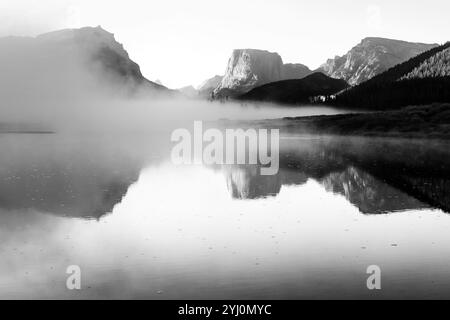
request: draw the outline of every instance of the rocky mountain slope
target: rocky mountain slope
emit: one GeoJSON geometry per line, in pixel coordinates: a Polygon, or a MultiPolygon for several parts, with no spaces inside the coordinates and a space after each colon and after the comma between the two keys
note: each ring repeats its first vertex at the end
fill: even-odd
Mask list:
{"type": "Polygon", "coordinates": [[[450,48],[450,42],[443,45],[433,48],[376,76],[371,79],[336,96],[335,100],[330,102],[337,105],[362,109],[379,109],[384,110],[411,105],[422,105],[437,102],[445,103],[450,101],[450,81],[448,51],[450,48]]]}
{"type": "Polygon", "coordinates": [[[357,85],[372,78],[394,66],[437,46],[437,44],[432,44],[414,43],[403,41],[380,38],[370,37],[364,39],[356,46],[343,56],[337,56],[333,59],[330,59],[317,70],[320,71],[334,78],[344,79],[351,85],[357,85]]]}
{"type": "Polygon", "coordinates": [[[243,95],[238,97],[239,100],[260,101],[281,103],[284,104],[302,104],[309,103],[311,98],[318,96],[325,96],[334,94],[348,87],[348,85],[344,80],[334,79],[323,74],[324,73],[317,72],[302,79],[286,80],[274,82],[255,88],[243,95]]]}
{"type": "Polygon", "coordinates": [[[221,82],[224,76],[216,75],[215,76],[211,78],[204,81],[201,85],[197,87],[198,94],[202,97],[211,97],[212,92],[213,94],[214,89],[218,87],[218,86],[221,82]]]}
{"type": "Polygon", "coordinates": [[[247,92],[256,87],[272,82],[289,79],[301,78],[311,73],[307,67],[299,64],[292,64],[284,65],[282,60],[279,54],[262,50],[250,49],[239,49],[233,51],[232,55],[228,62],[227,68],[224,76],[221,82],[213,92],[214,96],[219,98],[226,97],[234,97],[247,92]]]}

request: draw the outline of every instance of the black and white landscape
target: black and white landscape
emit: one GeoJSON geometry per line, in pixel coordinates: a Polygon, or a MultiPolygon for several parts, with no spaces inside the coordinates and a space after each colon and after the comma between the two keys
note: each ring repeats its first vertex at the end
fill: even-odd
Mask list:
{"type": "MultiPolygon", "coordinates": [[[[434,0],[421,4],[402,0],[395,3],[359,1],[350,8],[349,1],[245,1],[230,1],[218,7],[207,1],[129,2],[111,4],[106,1],[43,1],[39,4],[22,0],[0,5],[0,109],[0,299],[267,299],[450,299],[450,41],[449,2],[434,0]],[[276,161],[276,174],[260,174],[268,163],[202,162],[195,158],[211,141],[205,133],[209,128],[223,138],[228,130],[279,132],[276,148],[271,144],[271,160],[276,161]],[[187,131],[193,164],[174,162],[174,131],[182,129],[187,131]],[[203,125],[199,141],[196,136],[199,122],[203,125]]],[[[242,150],[236,147],[236,158],[252,158],[250,137],[242,150]]]]}

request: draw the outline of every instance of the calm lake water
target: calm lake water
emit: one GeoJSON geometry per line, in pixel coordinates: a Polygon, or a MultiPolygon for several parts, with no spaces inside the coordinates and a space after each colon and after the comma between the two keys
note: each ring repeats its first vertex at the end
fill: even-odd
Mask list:
{"type": "Polygon", "coordinates": [[[445,143],[386,139],[282,136],[279,174],[272,176],[258,176],[256,166],[233,166],[173,165],[170,160],[170,134],[160,133],[152,136],[124,135],[0,135],[0,298],[100,298],[195,299],[230,298],[255,299],[338,298],[450,298],[450,186],[449,145],[445,143]],[[369,291],[366,286],[366,267],[377,264],[382,270],[382,291],[369,291]],[[66,290],[66,268],[71,265],[80,265],[82,273],[82,290],[66,290]]]}

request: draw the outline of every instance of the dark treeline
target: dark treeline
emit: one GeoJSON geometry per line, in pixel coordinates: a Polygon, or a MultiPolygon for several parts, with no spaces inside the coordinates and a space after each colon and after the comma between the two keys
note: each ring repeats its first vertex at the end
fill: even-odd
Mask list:
{"type": "Polygon", "coordinates": [[[310,103],[313,97],[322,96],[328,96],[334,94],[347,88],[348,84],[345,80],[332,78],[320,72],[316,72],[304,78],[300,79],[285,80],[269,83],[253,89],[247,93],[242,95],[237,98],[238,100],[257,101],[273,102],[281,104],[294,105],[305,104],[310,103]]]}
{"type": "Polygon", "coordinates": [[[435,59],[429,59],[442,51],[450,47],[450,41],[446,44],[432,49],[396,66],[381,74],[353,88],[341,93],[332,102],[333,104],[364,109],[376,109],[380,110],[411,105],[429,104],[435,102],[450,102],[450,76],[422,78],[417,78],[398,80],[428,61],[435,61],[435,59]]]}
{"type": "Polygon", "coordinates": [[[450,102],[450,76],[445,77],[423,78],[405,80],[386,83],[376,83],[370,86],[366,86],[359,88],[355,88],[338,96],[334,102],[340,105],[354,107],[365,109],[371,109],[384,110],[404,106],[429,104],[437,102],[450,102]]]}

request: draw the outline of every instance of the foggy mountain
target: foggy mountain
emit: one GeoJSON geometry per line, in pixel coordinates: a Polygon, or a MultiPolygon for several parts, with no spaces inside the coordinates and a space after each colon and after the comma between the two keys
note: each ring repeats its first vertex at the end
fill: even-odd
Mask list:
{"type": "Polygon", "coordinates": [[[433,44],[413,43],[409,42],[382,38],[369,37],[364,39],[356,46],[343,56],[337,56],[333,59],[330,59],[317,70],[322,72],[334,78],[344,79],[351,85],[357,85],[368,80],[392,67],[436,46],[438,44],[433,44]]]}
{"type": "Polygon", "coordinates": [[[43,34],[36,37],[8,37],[0,39],[0,66],[2,71],[0,75],[0,92],[13,90],[22,96],[39,92],[39,97],[46,96],[52,97],[56,96],[70,97],[87,91],[93,94],[122,95],[144,94],[157,95],[173,92],[164,87],[148,80],[142,75],[139,65],[131,60],[123,45],[116,41],[113,34],[106,31],[100,27],[86,27],[79,29],[67,29],[43,34]]]}
{"type": "Polygon", "coordinates": [[[278,53],[274,53],[262,50],[252,49],[236,49],[229,60],[225,74],[221,82],[214,91],[214,97],[233,97],[247,92],[256,87],[272,82],[289,79],[299,79],[304,77],[312,72],[306,66],[299,64],[284,64],[278,53]]]}
{"type": "Polygon", "coordinates": [[[191,84],[190,86],[186,86],[178,89],[177,90],[186,97],[189,98],[194,98],[198,97],[198,92],[191,84]]]}

